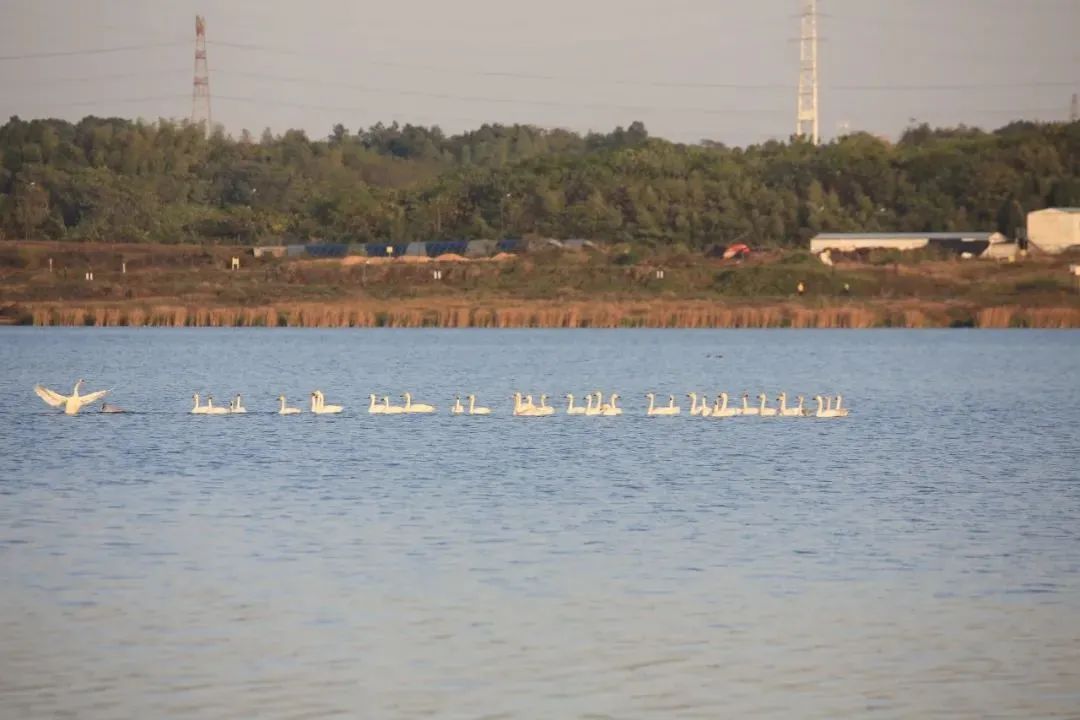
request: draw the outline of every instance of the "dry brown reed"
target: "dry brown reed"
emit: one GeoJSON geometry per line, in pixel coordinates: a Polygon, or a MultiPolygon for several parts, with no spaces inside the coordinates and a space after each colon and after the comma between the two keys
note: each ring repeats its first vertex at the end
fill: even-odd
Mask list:
{"type": "Polygon", "coordinates": [[[472,303],[434,298],[394,302],[364,301],[333,303],[292,303],[257,307],[106,304],[85,306],[50,303],[28,305],[27,316],[34,325],[188,327],[293,327],[342,328],[346,327],[545,328],[858,328],[886,327],[925,328],[964,324],[984,328],[1080,328],[1080,308],[1027,308],[1008,306],[977,309],[939,303],[897,304],[852,304],[809,307],[793,303],[761,305],[734,305],[703,301],[600,301],[584,302],[532,301],[488,301],[472,303]]]}

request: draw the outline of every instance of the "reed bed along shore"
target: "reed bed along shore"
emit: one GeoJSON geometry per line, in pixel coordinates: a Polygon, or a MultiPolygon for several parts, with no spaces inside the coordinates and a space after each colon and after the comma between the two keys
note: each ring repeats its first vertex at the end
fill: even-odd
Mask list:
{"type": "Polygon", "coordinates": [[[859,303],[813,306],[790,303],[736,305],[702,301],[619,301],[605,302],[509,301],[502,303],[433,302],[429,300],[393,302],[290,303],[256,307],[193,307],[177,304],[150,305],[34,303],[7,309],[7,318],[17,324],[41,326],[150,327],[202,327],[425,328],[932,328],[955,327],[1002,328],[1080,328],[1080,308],[1032,308],[1016,306],[975,307],[946,303],[916,302],[883,304],[859,303]]]}

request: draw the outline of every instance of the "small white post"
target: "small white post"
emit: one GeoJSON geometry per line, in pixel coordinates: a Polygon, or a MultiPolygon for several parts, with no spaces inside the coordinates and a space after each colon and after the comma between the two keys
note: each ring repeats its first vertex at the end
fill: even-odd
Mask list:
{"type": "Polygon", "coordinates": [[[122,262],[122,274],[126,274],[126,262],[122,262]]]}
{"type": "Polygon", "coordinates": [[[240,267],[240,261],[239,257],[231,257],[231,270],[238,270],[240,267]]]}
{"type": "Polygon", "coordinates": [[[49,272],[52,273],[53,271],[53,258],[50,257],[48,260],[49,272]]]}

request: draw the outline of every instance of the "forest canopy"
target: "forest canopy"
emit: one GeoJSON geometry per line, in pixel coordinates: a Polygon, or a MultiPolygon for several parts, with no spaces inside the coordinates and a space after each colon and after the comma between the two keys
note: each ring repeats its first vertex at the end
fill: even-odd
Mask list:
{"type": "Polygon", "coordinates": [[[326,138],[313,140],[300,131],[229,137],[219,128],[207,136],[201,127],[163,120],[155,123],[89,116],[74,124],[60,120],[23,121],[14,116],[0,128],[0,237],[125,242],[201,242],[253,244],[321,241],[358,242],[538,235],[696,248],[738,240],[759,245],[792,246],[821,231],[999,230],[1013,236],[1032,208],[1080,205],[1080,123],[1013,123],[990,133],[974,128],[910,127],[896,143],[867,134],[853,133],[817,147],[797,139],[738,148],[707,142],[689,146],[651,137],[639,121],[605,134],[494,125],[448,137],[437,127],[378,125],[354,133],[337,124],[326,138]]]}

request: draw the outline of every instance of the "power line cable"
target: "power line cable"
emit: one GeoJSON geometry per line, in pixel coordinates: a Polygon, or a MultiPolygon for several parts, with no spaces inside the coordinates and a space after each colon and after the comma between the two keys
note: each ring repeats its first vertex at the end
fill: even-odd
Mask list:
{"type": "MultiPolygon", "coordinates": [[[[642,87],[658,87],[700,89],[762,90],[792,91],[797,87],[793,84],[769,83],[732,83],[641,80],[591,77],[584,75],[568,76],[564,75],[520,72],[474,70],[363,58],[362,62],[369,65],[394,67],[446,74],[455,74],[482,77],[493,77],[524,80],[620,85],[642,87]]],[[[826,84],[822,86],[829,90],[854,91],[878,90],[913,91],[923,90],[940,91],[953,91],[969,89],[1000,89],[1046,87],[1072,87],[1076,85],[1076,81],[1053,81],[1039,80],[1030,82],[987,83],[913,84],[898,83],[876,84],[826,84]]],[[[281,47],[258,44],[208,40],[208,45],[229,48],[299,56],[312,56],[311,52],[303,52],[281,47]]],[[[344,53],[315,53],[324,57],[342,58],[344,53]]]]}
{"type": "MultiPolygon", "coordinates": [[[[659,107],[646,105],[584,103],[563,101],[493,96],[473,96],[368,86],[351,83],[311,79],[300,77],[275,76],[268,74],[220,70],[216,73],[269,80],[276,82],[284,82],[341,87],[367,93],[380,93],[401,96],[484,103],[532,105],[554,107],[614,110],[629,112],[650,112],[667,111],[716,115],[747,114],[768,114],[786,112],[784,108],[738,108],[724,109],[693,107],[669,106],[659,107]]],[[[362,108],[328,108],[326,109],[362,110],[362,108]]],[[[252,101],[257,99],[248,97],[243,101],[252,101]]]]}
{"type": "Polygon", "coordinates": [[[93,55],[97,55],[133,51],[163,48],[168,47],[185,46],[191,43],[177,41],[175,42],[120,46],[80,50],[58,51],[9,55],[0,56],[0,61],[12,61],[93,55]]]}

